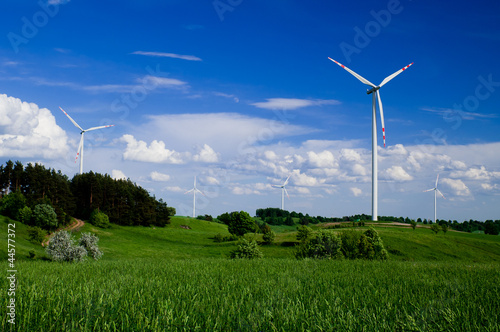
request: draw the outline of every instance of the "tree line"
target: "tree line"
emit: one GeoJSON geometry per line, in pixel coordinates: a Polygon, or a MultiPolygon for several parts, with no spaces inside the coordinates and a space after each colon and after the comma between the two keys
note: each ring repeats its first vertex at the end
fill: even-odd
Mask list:
{"type": "Polygon", "coordinates": [[[167,206],[166,202],[151,195],[144,189],[130,180],[114,180],[110,175],[91,172],[75,175],[71,180],[59,170],[51,169],[39,164],[29,163],[25,168],[20,161],[13,162],[9,160],[5,165],[0,165],[0,213],[17,220],[21,220],[20,210],[27,207],[33,211],[37,205],[51,206],[57,217],[57,224],[42,228],[51,229],[69,224],[72,217],[88,220],[92,213],[96,210],[107,214],[111,223],[123,225],[164,226],[170,222],[170,216],[175,215],[175,209],[167,206]]]}

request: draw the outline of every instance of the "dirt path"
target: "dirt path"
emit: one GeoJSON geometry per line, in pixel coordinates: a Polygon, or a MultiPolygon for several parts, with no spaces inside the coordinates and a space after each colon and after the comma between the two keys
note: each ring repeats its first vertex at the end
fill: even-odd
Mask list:
{"type": "MultiPolygon", "coordinates": [[[[85,223],[82,220],[74,218],[75,222],[67,226],[56,230],[54,233],[61,230],[65,230],[70,232],[76,230],[77,230],[84,226],[85,223]]],[[[53,233],[45,236],[46,238],[47,239],[42,242],[42,246],[44,247],[48,245],[50,241],[50,238],[53,233]]]]}

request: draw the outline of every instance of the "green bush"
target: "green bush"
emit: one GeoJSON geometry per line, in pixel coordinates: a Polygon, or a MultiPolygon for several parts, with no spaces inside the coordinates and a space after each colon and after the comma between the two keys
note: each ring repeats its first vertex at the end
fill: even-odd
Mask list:
{"type": "Polygon", "coordinates": [[[302,226],[297,227],[298,232],[296,236],[297,240],[300,241],[305,241],[312,236],[313,232],[313,230],[309,227],[305,225],[300,225],[302,226]]]}
{"type": "Polygon", "coordinates": [[[32,218],[34,222],[34,226],[37,226],[44,229],[52,230],[58,227],[57,215],[53,207],[47,204],[39,204],[34,207],[32,218]]]}
{"type": "Polygon", "coordinates": [[[334,233],[330,231],[322,230],[316,236],[311,238],[307,238],[300,244],[296,253],[296,258],[308,258],[331,259],[339,259],[343,257],[341,250],[342,243],[340,238],[334,233]]]}
{"type": "Polygon", "coordinates": [[[263,240],[265,244],[272,244],[274,241],[276,235],[274,231],[270,230],[263,234],[263,240]]]}
{"type": "Polygon", "coordinates": [[[21,209],[20,209],[18,213],[19,217],[19,221],[20,221],[24,224],[29,225],[31,224],[31,220],[33,212],[32,211],[28,206],[25,206],[21,209]]]}
{"type": "MultiPolygon", "coordinates": [[[[364,232],[364,234],[367,238],[369,242],[373,247],[374,255],[374,259],[384,260],[388,259],[388,255],[387,251],[384,247],[383,242],[377,231],[372,227],[369,228],[369,229],[364,232]]],[[[367,258],[371,259],[372,258],[366,257],[367,258]]]]}
{"type": "Polygon", "coordinates": [[[430,227],[431,231],[433,231],[436,235],[441,229],[441,227],[437,224],[432,224],[430,227]]]}
{"type": "Polygon", "coordinates": [[[243,211],[238,212],[236,211],[230,214],[230,220],[228,226],[228,231],[232,234],[239,236],[242,236],[247,233],[256,231],[256,225],[253,220],[253,219],[247,212],[243,211]]]}
{"type": "Polygon", "coordinates": [[[18,191],[12,192],[5,196],[0,200],[0,214],[8,217],[14,220],[19,220],[19,211],[25,207],[26,203],[26,199],[22,193],[18,191]]]}
{"type": "Polygon", "coordinates": [[[97,227],[103,228],[107,228],[111,227],[111,225],[108,216],[104,213],[97,210],[94,210],[91,214],[89,221],[91,224],[97,227]]]}
{"type": "Polygon", "coordinates": [[[46,233],[47,235],[46,231],[36,226],[32,226],[34,227],[29,227],[27,228],[28,238],[29,241],[36,244],[41,244],[45,239],[46,233]]]}
{"type": "Polygon", "coordinates": [[[235,258],[244,258],[249,259],[262,258],[263,256],[256,241],[250,241],[244,238],[241,238],[239,242],[238,247],[230,253],[230,257],[234,259],[235,258]]]}

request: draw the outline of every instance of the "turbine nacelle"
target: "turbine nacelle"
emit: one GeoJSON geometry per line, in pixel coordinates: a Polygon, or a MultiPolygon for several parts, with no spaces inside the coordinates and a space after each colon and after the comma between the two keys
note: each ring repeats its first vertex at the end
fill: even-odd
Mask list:
{"type": "Polygon", "coordinates": [[[374,87],[370,89],[367,89],[367,94],[370,94],[379,90],[380,88],[380,86],[376,86],[378,87],[374,87]]]}

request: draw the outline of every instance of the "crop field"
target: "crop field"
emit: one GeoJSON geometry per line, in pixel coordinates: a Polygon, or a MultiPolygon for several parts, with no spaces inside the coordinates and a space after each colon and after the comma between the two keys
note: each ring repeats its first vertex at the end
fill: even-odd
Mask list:
{"type": "MultiPolygon", "coordinates": [[[[0,297],[1,331],[402,331],[500,331],[500,237],[454,232],[435,234],[426,228],[376,227],[390,255],[389,261],[337,260],[298,260],[293,257],[295,232],[289,228],[277,229],[276,244],[261,247],[265,258],[257,260],[230,260],[227,255],[235,246],[234,242],[214,243],[213,236],[218,233],[228,235],[226,226],[188,218],[175,217],[167,228],[123,227],[118,225],[108,229],[97,229],[87,223],[82,230],[98,234],[104,255],[100,261],[89,260],[79,263],[61,263],[27,259],[28,250],[35,248],[37,257],[43,257],[43,248],[26,241],[25,226],[16,222],[17,256],[16,325],[8,324],[6,312],[8,297],[0,297]]],[[[0,282],[0,291],[6,295],[9,284],[5,277],[0,282]]],[[[0,231],[4,234],[7,220],[0,220],[0,231]]],[[[2,258],[2,266],[7,270],[6,258],[2,258]]],[[[0,239],[0,245],[5,246],[4,239],[0,239]]]]}

